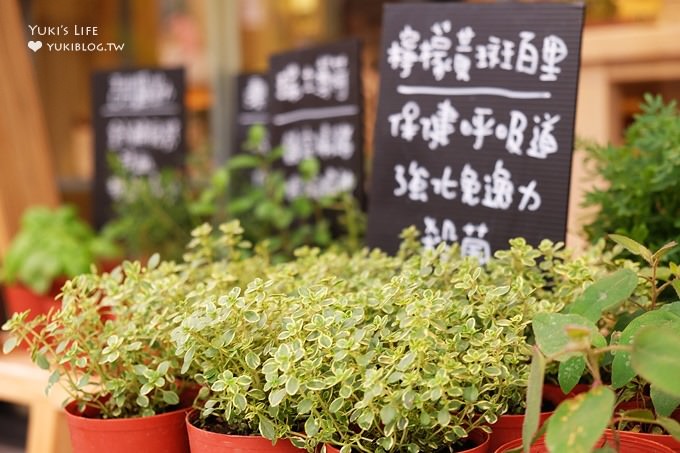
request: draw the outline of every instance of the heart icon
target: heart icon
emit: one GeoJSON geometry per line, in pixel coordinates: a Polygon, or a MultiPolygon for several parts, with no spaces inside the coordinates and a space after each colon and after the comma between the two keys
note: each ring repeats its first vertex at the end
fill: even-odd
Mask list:
{"type": "Polygon", "coordinates": [[[29,41],[27,45],[28,45],[29,48],[35,52],[41,48],[43,44],[42,43],[41,41],[29,41]]]}

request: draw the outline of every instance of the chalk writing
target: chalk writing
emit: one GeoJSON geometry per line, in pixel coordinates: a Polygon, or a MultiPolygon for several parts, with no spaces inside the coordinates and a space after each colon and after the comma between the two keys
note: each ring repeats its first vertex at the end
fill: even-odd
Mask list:
{"type": "Polygon", "coordinates": [[[471,26],[463,26],[454,31],[454,27],[450,19],[434,23],[430,28],[431,36],[426,38],[409,24],[404,25],[398,36],[398,40],[392,41],[387,51],[387,61],[391,68],[399,71],[399,76],[405,79],[410,77],[415,66],[419,64],[423,70],[431,72],[436,81],[442,81],[448,73],[454,72],[457,81],[471,82],[470,71],[473,67],[479,70],[490,70],[497,69],[532,75],[538,74],[539,81],[550,82],[557,81],[561,69],[560,65],[569,54],[566,43],[560,36],[553,34],[546,36],[540,44],[535,41],[536,36],[534,32],[524,30],[511,37],[489,36],[486,43],[472,43],[478,35],[471,26]],[[455,39],[456,45],[454,49],[453,43],[455,39]]]}

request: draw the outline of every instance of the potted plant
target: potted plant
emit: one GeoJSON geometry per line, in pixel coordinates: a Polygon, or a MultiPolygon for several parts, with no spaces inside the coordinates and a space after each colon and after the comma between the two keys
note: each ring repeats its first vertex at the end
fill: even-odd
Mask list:
{"type": "MultiPolygon", "coordinates": [[[[680,402],[680,389],[676,380],[680,372],[680,302],[661,303],[658,296],[665,289],[673,285],[673,278],[658,286],[657,281],[660,260],[675,244],[668,244],[655,253],[628,238],[613,235],[612,239],[627,248],[630,253],[641,256],[650,263],[649,272],[640,271],[640,276],[629,269],[622,269],[592,285],[581,298],[569,307],[569,313],[538,314],[532,323],[536,341],[527,401],[527,415],[524,428],[524,449],[537,437],[537,406],[546,363],[552,361],[560,361],[560,380],[569,390],[586,369],[593,375],[593,385],[589,391],[562,402],[547,423],[545,443],[550,451],[578,451],[590,451],[601,438],[607,427],[620,428],[627,423],[658,425],[680,440],[680,424],[670,416],[680,402]],[[637,290],[639,285],[651,293],[645,302],[638,302],[640,311],[632,316],[611,321],[613,332],[606,339],[602,334],[604,325],[595,323],[615,311],[637,290]],[[656,413],[644,408],[615,412],[616,405],[630,393],[622,389],[635,378],[644,382],[644,388],[651,390],[650,397],[656,413]]],[[[609,435],[624,445],[631,436],[614,431],[609,435]]],[[[670,272],[677,278],[679,268],[671,263],[670,272]]],[[[654,440],[667,440],[657,436],[654,440]]],[[[660,446],[654,451],[664,451],[660,446]]]]}
{"type": "MultiPolygon", "coordinates": [[[[202,386],[199,409],[187,416],[187,426],[191,448],[193,452],[246,451],[300,451],[284,438],[293,435],[295,411],[269,403],[261,367],[261,359],[276,334],[276,326],[281,314],[286,312],[285,294],[270,290],[271,283],[258,278],[272,272],[267,247],[257,247],[253,253],[248,242],[242,240],[243,231],[236,221],[221,227],[222,235],[218,241],[228,249],[229,260],[219,272],[212,272],[211,281],[196,285],[178,305],[177,325],[172,334],[177,356],[181,358],[182,371],[194,370],[193,378],[202,386]]],[[[195,240],[211,242],[210,227],[196,234],[195,240]]]]}
{"type": "MultiPolygon", "coordinates": [[[[503,413],[522,404],[531,355],[525,339],[526,328],[535,313],[559,310],[594,277],[587,259],[571,262],[557,244],[546,241],[536,250],[519,239],[484,268],[473,258],[462,258],[456,246],[421,252],[415,231],[408,230],[399,253],[394,257],[367,250],[352,254],[304,248],[297,251],[295,261],[275,266],[260,265],[260,279],[234,278],[235,288],[225,291],[226,285],[199,286],[184,300],[182,322],[173,333],[178,355],[184,357],[184,367],[197,366],[196,380],[204,384],[205,402],[189,422],[189,430],[204,426],[220,432],[260,434],[271,441],[289,436],[295,445],[312,449],[318,444],[333,444],[344,451],[426,451],[442,448],[448,450],[474,433],[481,433],[503,413]]],[[[229,241],[237,245],[241,239],[236,235],[229,241]]]]}
{"type": "Polygon", "coordinates": [[[211,228],[206,225],[195,230],[182,263],[160,260],[158,255],[153,255],[145,266],[138,261],[126,261],[109,273],[80,275],[65,283],[61,295],[62,309],[28,320],[27,313],[16,314],[2,327],[12,334],[3,346],[6,353],[20,341],[28,343],[33,361],[39,366],[51,371],[47,389],[58,382],[71,397],[66,407],[74,452],[81,453],[114,451],[187,452],[188,448],[184,418],[197,390],[190,378],[194,370],[181,368],[181,359],[176,356],[171,337],[178,313],[176,308],[191,290],[225,269],[227,256],[222,253],[228,245],[218,237],[206,237],[211,228]]]}
{"type": "MultiPolygon", "coordinates": [[[[654,250],[671,241],[678,241],[678,224],[677,213],[680,208],[680,200],[676,195],[680,189],[680,162],[677,151],[680,144],[680,115],[675,101],[664,103],[661,97],[646,94],[639,114],[625,132],[623,145],[586,144],[586,157],[593,166],[593,176],[605,183],[590,190],[586,195],[584,205],[597,208],[597,213],[591,223],[584,228],[590,240],[596,241],[610,233],[620,234],[647,245],[654,250]]],[[[675,249],[665,256],[665,260],[678,262],[680,249],[675,249]]]]}
{"type": "Polygon", "coordinates": [[[105,265],[119,255],[119,251],[113,243],[99,236],[83,221],[79,218],[73,206],[63,206],[54,210],[43,207],[33,207],[27,210],[22,217],[20,230],[13,238],[5,255],[0,277],[5,285],[5,299],[8,317],[15,313],[31,310],[30,318],[46,312],[51,308],[58,308],[59,304],[55,299],[62,285],[67,279],[89,271],[92,264],[105,265]]]}

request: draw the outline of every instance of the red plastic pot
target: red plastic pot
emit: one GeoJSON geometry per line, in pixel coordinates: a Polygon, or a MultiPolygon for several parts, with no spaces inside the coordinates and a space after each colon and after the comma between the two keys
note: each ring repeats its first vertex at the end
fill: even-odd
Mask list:
{"type": "Polygon", "coordinates": [[[62,279],[55,283],[47,294],[43,295],[35,293],[34,291],[18,282],[4,287],[4,298],[7,317],[8,319],[15,313],[20,313],[29,310],[28,321],[40,314],[46,314],[51,308],[58,309],[61,307],[61,302],[54,299],[59,293],[65,280],[62,279]]]}
{"type": "MultiPolygon", "coordinates": [[[[490,451],[490,436],[485,432],[480,430],[476,430],[470,434],[470,439],[477,445],[470,449],[462,450],[458,453],[486,453],[490,451]]],[[[340,450],[328,444],[324,446],[326,447],[325,453],[339,453],[340,450]]]]}
{"type": "MultiPolygon", "coordinates": [[[[671,448],[675,452],[680,453],[680,441],[676,440],[673,436],[666,434],[654,434],[625,431],[625,434],[631,436],[656,442],[671,448]]],[[[653,410],[653,406],[650,397],[644,397],[643,399],[627,401],[617,405],[616,412],[625,411],[642,408],[653,410]]],[[[680,409],[677,409],[670,417],[680,421],[680,409]]]]}
{"type": "Polygon", "coordinates": [[[550,384],[547,383],[543,385],[543,400],[552,403],[556,407],[566,399],[570,399],[579,394],[586,392],[590,389],[590,385],[584,384],[578,384],[570,391],[566,395],[558,385],[550,384]]]}
{"type": "Polygon", "coordinates": [[[274,446],[270,440],[260,436],[249,436],[231,435],[216,433],[201,429],[193,425],[193,421],[197,418],[198,412],[192,411],[185,416],[186,430],[187,428],[190,447],[192,453],[272,453],[301,453],[305,451],[294,447],[290,441],[286,439],[279,439],[274,446]]]}
{"type": "Polygon", "coordinates": [[[83,414],[78,412],[76,402],[71,402],[66,408],[67,419],[70,435],[73,453],[120,453],[127,452],[162,453],[189,453],[189,444],[185,424],[185,417],[189,408],[181,409],[153,416],[122,419],[107,419],[93,418],[97,412],[88,407],[83,414]]]}
{"type": "MultiPolygon", "coordinates": [[[[501,415],[496,423],[491,426],[492,431],[490,437],[489,451],[493,451],[500,446],[512,440],[521,438],[522,434],[522,426],[525,417],[523,413],[519,415],[501,415]]],[[[552,415],[552,412],[541,412],[539,420],[539,427],[552,415]]]]}
{"type": "MultiPolygon", "coordinates": [[[[673,453],[672,449],[666,446],[650,440],[639,438],[625,432],[618,432],[618,453],[673,453]]],[[[600,448],[608,444],[616,449],[617,445],[613,431],[607,430],[604,437],[598,443],[596,447],[600,448]]],[[[522,439],[517,439],[501,446],[494,451],[494,453],[504,453],[522,446],[522,439]]],[[[542,436],[531,448],[529,453],[549,453],[545,444],[545,440],[542,436]]]]}

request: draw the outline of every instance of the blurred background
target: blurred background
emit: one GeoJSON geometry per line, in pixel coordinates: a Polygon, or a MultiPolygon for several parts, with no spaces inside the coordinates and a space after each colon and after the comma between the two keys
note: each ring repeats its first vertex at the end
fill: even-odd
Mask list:
{"type": "MultiPolygon", "coordinates": [[[[363,73],[367,150],[370,154],[378,86],[378,58],[383,0],[60,0],[21,0],[23,23],[47,27],[72,24],[97,26],[99,41],[125,43],[123,52],[36,52],[31,55],[48,136],[47,146],[61,200],[76,202],[85,218],[89,217],[89,190],[93,171],[90,114],[90,75],[93,70],[146,66],[184,66],[187,70],[188,143],[190,152],[225,156],[229,154],[230,102],[234,95],[233,77],[236,73],[266,71],[269,56],[276,52],[351,36],[359,37],[363,43],[363,73]]],[[[581,102],[577,111],[577,135],[591,139],[616,141],[638,107],[644,92],[658,93],[669,99],[680,97],[680,50],[677,45],[680,34],[680,14],[675,0],[588,0],[586,26],[582,51],[581,102]]]]}
{"type": "MultiPolygon", "coordinates": [[[[266,71],[270,54],[351,36],[361,38],[366,152],[370,157],[379,83],[378,65],[384,0],[0,0],[0,258],[17,229],[21,212],[29,205],[73,203],[84,220],[91,220],[91,189],[94,170],[90,83],[92,71],[141,67],[186,67],[187,144],[190,154],[223,162],[231,153],[233,114],[236,96],[235,77],[240,73],[266,71]],[[28,52],[25,45],[31,38],[29,26],[58,30],[61,25],[98,27],[92,41],[126,44],[121,52],[28,52]]],[[[680,99],[680,0],[586,0],[587,12],[584,34],[576,126],[577,138],[620,144],[623,131],[637,112],[644,93],[661,94],[665,100],[680,99]]],[[[578,150],[574,155],[567,243],[579,245],[581,219],[589,214],[580,207],[584,191],[594,182],[584,180],[584,157],[578,150]]],[[[0,452],[23,451],[25,421],[14,411],[7,412],[0,401],[0,452]]],[[[78,42],[78,36],[58,36],[59,43],[78,42]]]]}

